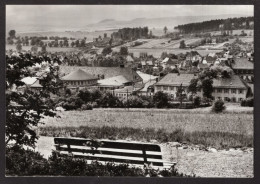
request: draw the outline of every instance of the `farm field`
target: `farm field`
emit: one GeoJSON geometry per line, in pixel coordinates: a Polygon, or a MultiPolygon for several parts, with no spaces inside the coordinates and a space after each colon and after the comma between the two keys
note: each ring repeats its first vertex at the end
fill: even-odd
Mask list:
{"type": "MultiPolygon", "coordinates": [[[[249,30],[251,29],[248,30],[244,29],[244,32],[248,35],[254,36],[254,30],[249,30]]],[[[238,30],[233,30],[233,35],[237,35],[241,34],[242,29],[238,30]]],[[[211,35],[219,35],[222,33],[219,31],[212,31],[211,33],[210,31],[211,35]]]]}
{"type": "MultiPolygon", "coordinates": [[[[185,54],[187,52],[193,51],[197,51],[200,55],[205,56],[209,54],[210,53],[215,53],[220,52],[223,50],[221,49],[216,49],[212,50],[208,49],[209,50],[203,49],[178,49],[160,48],[153,48],[149,49],[143,48],[137,48],[131,47],[133,48],[128,48],[129,53],[134,53],[132,54],[136,57],[139,57],[140,55],[140,53],[147,53],[148,55],[152,55],[156,58],[158,58],[162,56],[160,55],[164,52],[175,54],[179,54],[181,53],[185,54]]],[[[119,48],[113,48],[113,50],[118,52],[121,49],[119,48]]]]}
{"type": "MultiPolygon", "coordinates": [[[[164,48],[169,49],[178,49],[179,47],[180,41],[183,40],[185,41],[186,45],[195,43],[201,40],[200,38],[185,38],[177,40],[172,40],[169,38],[165,38],[161,39],[138,39],[137,41],[144,42],[145,42],[144,44],[134,47],[136,49],[160,49],[164,48]]],[[[132,42],[130,42],[124,45],[125,46],[130,46],[132,42]]],[[[116,48],[120,48],[122,46],[120,46],[116,48]]]]}

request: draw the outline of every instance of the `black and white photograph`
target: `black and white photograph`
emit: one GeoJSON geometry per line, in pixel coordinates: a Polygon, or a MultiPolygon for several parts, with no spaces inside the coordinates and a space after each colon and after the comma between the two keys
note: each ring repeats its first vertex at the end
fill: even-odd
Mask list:
{"type": "Polygon", "coordinates": [[[254,178],[254,21],[254,5],[122,5],[97,4],[93,5],[34,5],[13,4],[5,6],[6,13],[5,22],[5,136],[5,177],[25,176],[44,177],[54,176],[59,177],[69,176],[128,177],[215,178],[254,178]]]}

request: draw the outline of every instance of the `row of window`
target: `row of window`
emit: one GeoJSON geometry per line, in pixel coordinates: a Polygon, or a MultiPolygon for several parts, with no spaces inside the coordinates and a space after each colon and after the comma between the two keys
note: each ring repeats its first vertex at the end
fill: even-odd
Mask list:
{"type": "Polygon", "coordinates": [[[94,84],[97,82],[94,80],[90,80],[88,81],[69,81],[69,84],[72,85],[83,85],[90,84],[94,84]]]}
{"type": "Polygon", "coordinates": [[[239,74],[253,74],[253,70],[248,70],[238,69],[234,71],[236,72],[234,73],[239,74]]]}
{"type": "MultiPolygon", "coordinates": [[[[168,87],[169,86],[164,86],[160,87],[162,86],[157,86],[157,90],[160,91],[160,90],[169,91],[174,91],[176,90],[177,92],[177,87],[172,86],[168,87]]],[[[230,89],[226,89],[218,88],[213,90],[215,91],[214,92],[218,93],[222,93],[222,92],[226,93],[230,93],[229,92],[230,89]]],[[[231,93],[233,94],[237,94],[237,90],[238,90],[238,94],[243,94],[244,92],[244,90],[242,89],[231,89],[231,93]]],[[[198,92],[201,92],[201,89],[198,89],[198,92]]],[[[185,91],[185,88],[184,89],[185,91]]]]}
{"type": "MultiPolygon", "coordinates": [[[[223,93],[221,92],[228,93],[229,93],[230,89],[225,89],[217,88],[219,89],[214,89],[214,92],[219,93],[223,93]]],[[[237,94],[237,90],[238,90],[238,94],[243,94],[244,92],[244,90],[242,89],[231,89],[231,93],[233,94],[237,94]]]]}
{"type": "Polygon", "coordinates": [[[117,93],[116,96],[121,97],[127,97],[127,94],[125,93],[117,93]]]}
{"type": "MultiPolygon", "coordinates": [[[[157,90],[160,91],[160,90],[169,91],[177,91],[177,87],[171,86],[167,87],[169,86],[164,86],[160,87],[162,86],[157,86],[157,90]]],[[[185,86],[184,89],[185,90],[186,90],[185,86]]]]}
{"type": "Polygon", "coordinates": [[[230,97],[232,98],[227,97],[221,98],[223,97],[215,97],[217,98],[213,97],[213,100],[218,99],[223,100],[229,102],[237,102],[237,99],[239,103],[242,99],[243,101],[243,98],[230,97]]]}

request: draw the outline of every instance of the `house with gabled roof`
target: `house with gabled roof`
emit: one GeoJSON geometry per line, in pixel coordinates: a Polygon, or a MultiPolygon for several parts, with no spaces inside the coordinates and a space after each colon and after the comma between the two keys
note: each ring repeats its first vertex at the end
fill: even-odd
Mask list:
{"type": "MultiPolygon", "coordinates": [[[[233,75],[229,78],[222,78],[214,79],[213,82],[213,94],[212,92],[213,99],[221,99],[227,101],[238,102],[247,97],[249,88],[240,78],[240,77],[236,75],[233,75]]],[[[154,92],[162,91],[169,94],[173,99],[176,98],[177,89],[182,85],[183,88],[188,97],[190,95],[188,91],[188,86],[190,85],[190,81],[193,79],[197,78],[197,76],[193,74],[189,74],[183,73],[184,74],[169,73],[159,81],[158,82],[154,84],[154,92]]],[[[197,92],[197,94],[202,97],[202,90],[201,90],[197,92]]]]}
{"type": "Polygon", "coordinates": [[[235,57],[234,62],[232,62],[230,66],[233,70],[236,75],[238,75],[247,82],[253,82],[254,76],[254,64],[253,62],[248,60],[248,58],[244,57],[240,58],[236,58],[235,57]]]}

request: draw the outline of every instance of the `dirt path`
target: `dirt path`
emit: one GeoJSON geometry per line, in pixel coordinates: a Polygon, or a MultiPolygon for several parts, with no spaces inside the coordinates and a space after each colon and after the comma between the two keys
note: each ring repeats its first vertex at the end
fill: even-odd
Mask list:
{"type": "MultiPolygon", "coordinates": [[[[213,150],[214,152],[209,151],[197,150],[193,150],[189,148],[183,147],[177,149],[174,143],[166,143],[161,145],[164,159],[177,162],[176,166],[179,172],[190,175],[190,174],[194,174],[200,177],[253,177],[253,151],[245,151],[232,149],[229,151],[219,151],[213,150]]],[[[53,137],[47,137],[41,136],[38,141],[37,146],[35,150],[41,153],[46,159],[51,155],[51,151],[54,147],[53,137]]]]}

